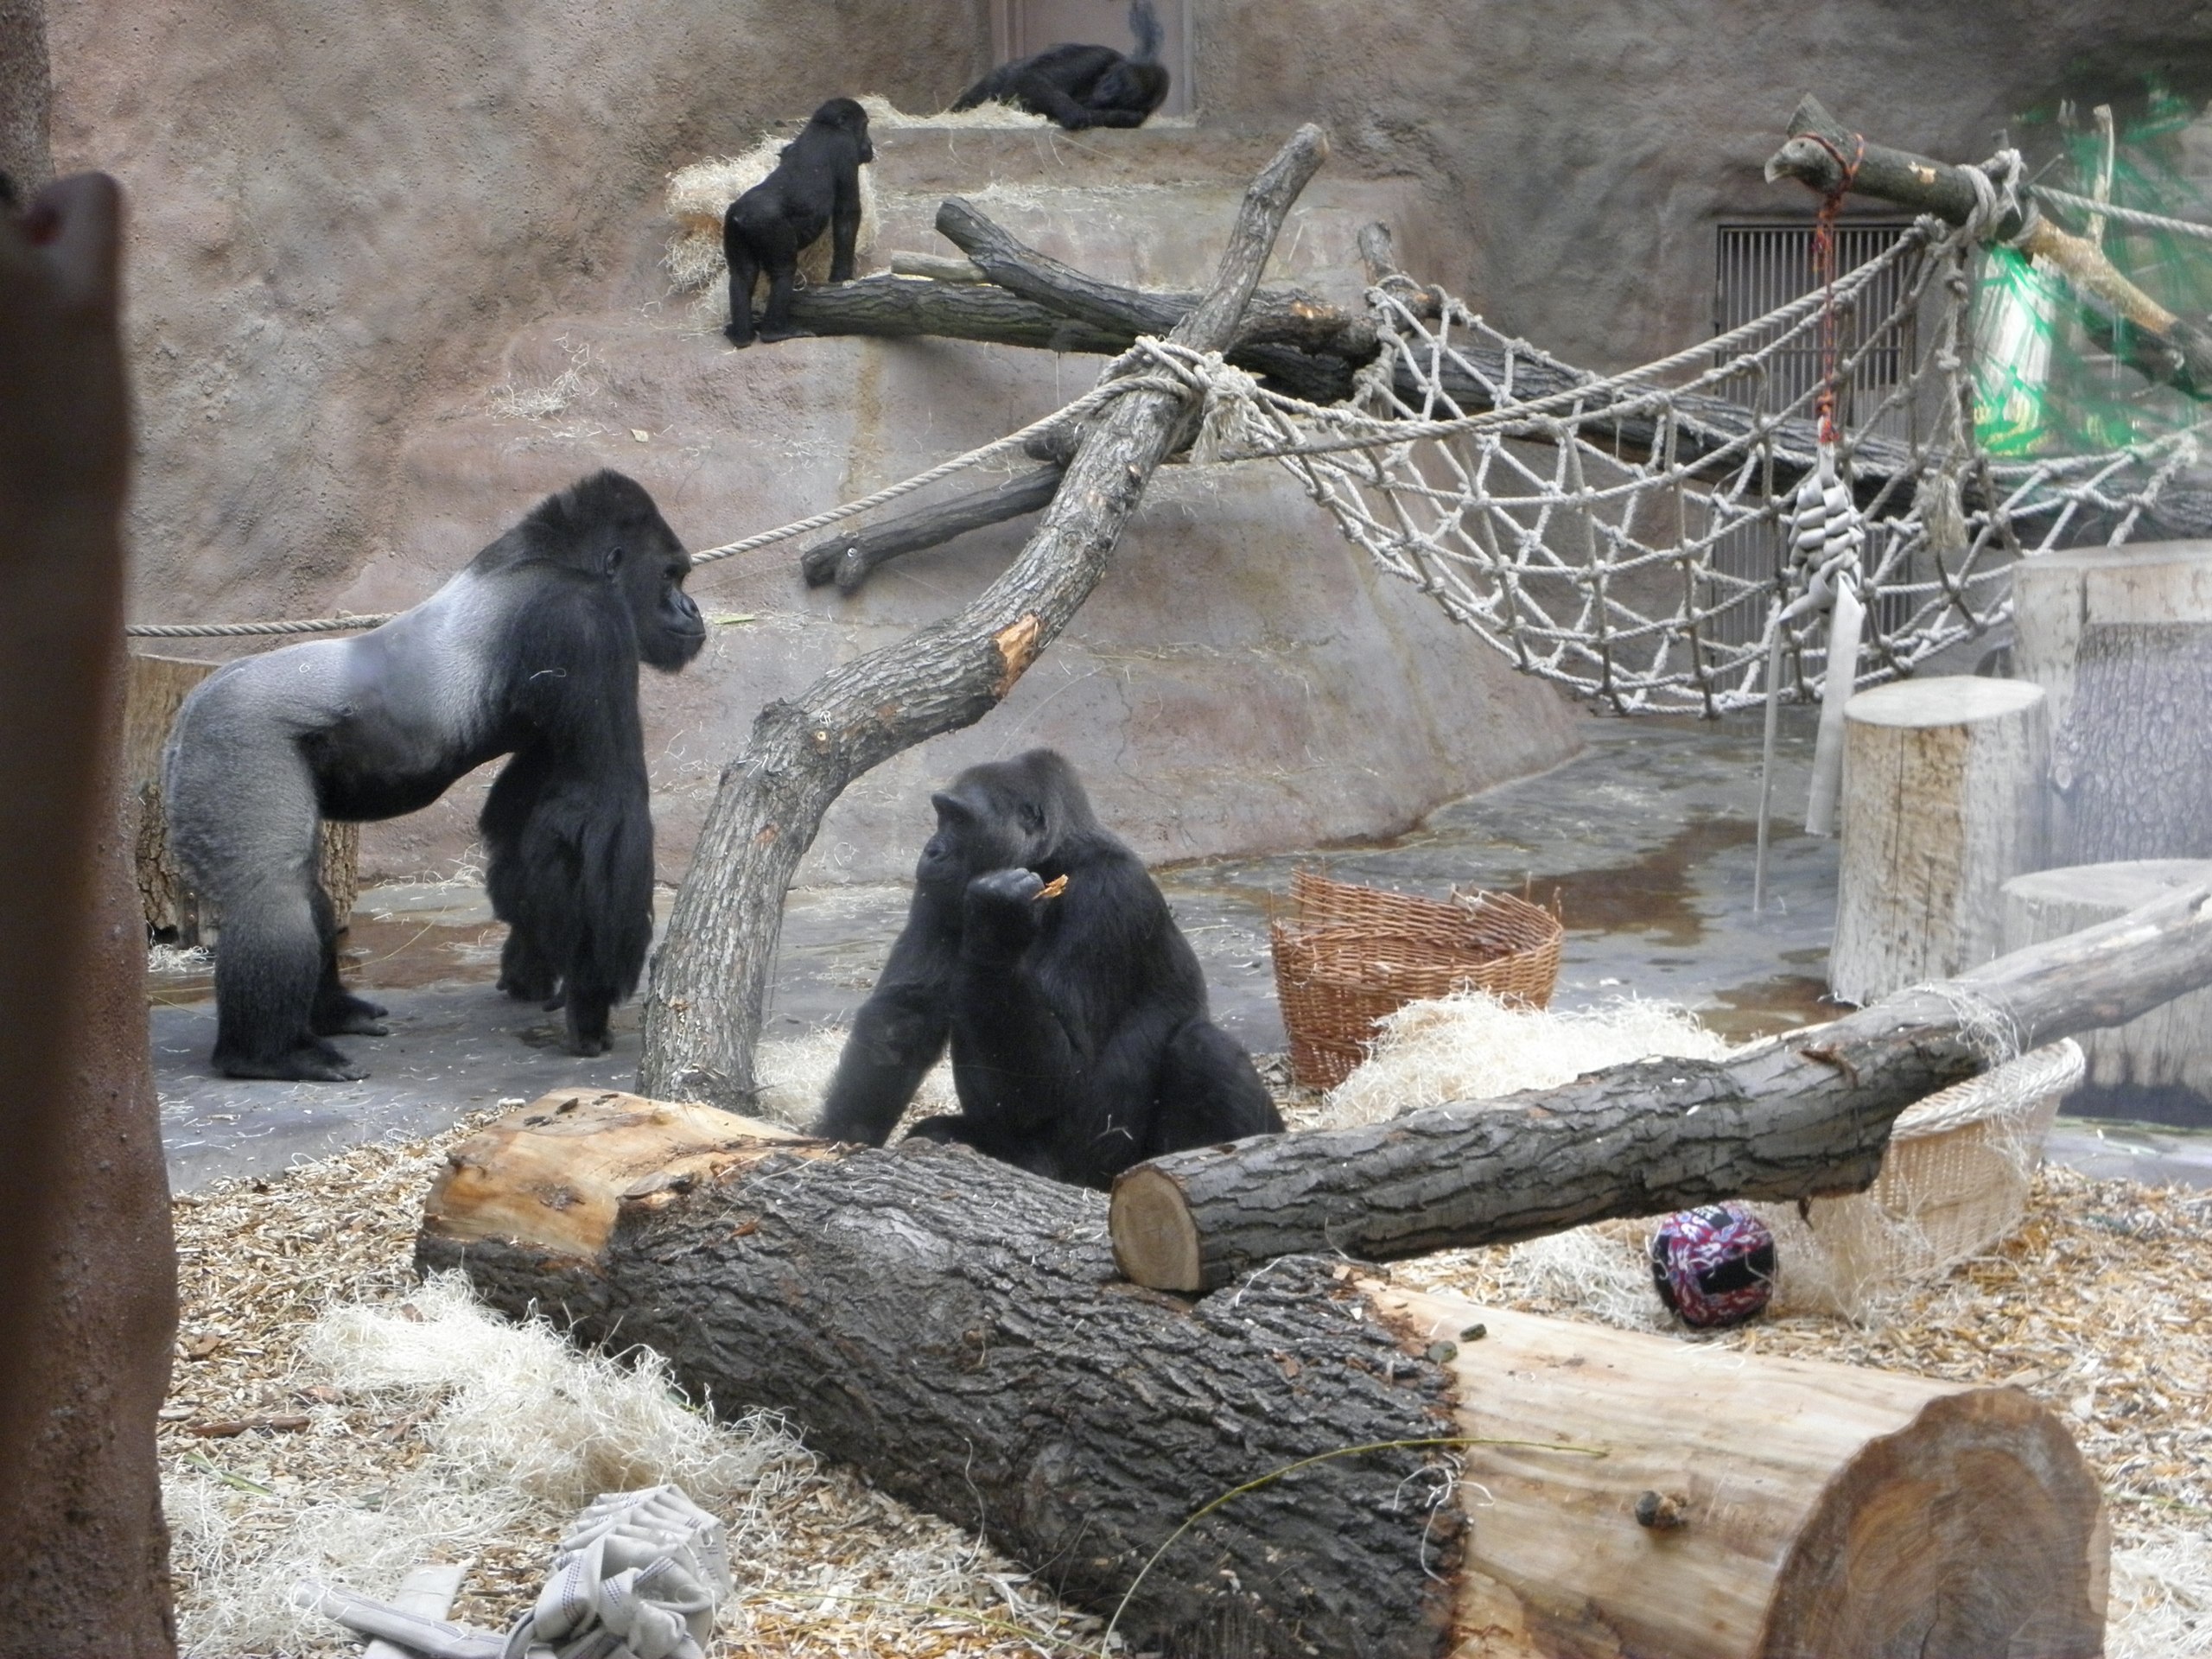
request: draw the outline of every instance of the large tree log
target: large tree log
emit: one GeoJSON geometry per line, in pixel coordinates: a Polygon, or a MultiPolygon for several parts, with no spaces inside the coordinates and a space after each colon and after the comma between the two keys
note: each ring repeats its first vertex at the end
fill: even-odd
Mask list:
{"type": "MultiPolygon", "coordinates": [[[[2171,385],[2191,397],[2212,400],[2212,334],[2164,308],[2119,271],[2094,241],[2063,232],[2048,218],[2015,210],[1992,228],[1996,238],[2012,242],[2024,255],[2044,258],[2064,276],[2083,320],[2101,345],[2153,383],[2171,385]]],[[[1978,207],[1979,194],[1963,168],[1866,142],[1837,121],[1809,94],[1792,116],[1789,140],[1765,164],[1767,180],[1792,177],[1824,194],[1843,188],[1885,200],[1964,226],[1978,207]]]]}
{"type": "Polygon", "coordinates": [[[1907,1105],[1984,1068],[1992,1041],[2018,1052],[2130,1019],[2212,982],[2212,900],[2202,889],[2174,895],[2102,926],[2001,957],[1953,981],[1906,991],[1839,1020],[1770,1039],[1715,1062],[1658,1058],[1611,1068],[1565,1086],[1488,1103],[1444,1105],[1352,1129],[1261,1138],[1160,1158],[1124,1173],[1112,1192],[1116,1260],[1136,1283],[1183,1292],[1217,1288],[1262,1262],[1292,1254],[1347,1255],[1377,1261],[1526,1237],[1605,1217],[1648,1215],[1735,1197],[1780,1199],[1864,1190],[1878,1174],[1893,1119],[1907,1105]]]}
{"type": "Polygon", "coordinates": [[[861,531],[842,534],[804,550],[798,561],[809,586],[824,586],[834,580],[840,592],[849,595],[857,591],[874,569],[904,554],[938,545],[968,531],[1039,511],[1052,501],[1065,473],[1063,465],[1049,464],[989,487],[912,512],[861,531]]]}
{"type": "Polygon", "coordinates": [[[1823,1654],[2090,1656],[2100,1649],[2104,1539],[2095,1483],[2056,1421],[2023,1395],[1746,1355],[1718,1367],[1700,1346],[1484,1309],[1450,1297],[1402,1292],[1316,1259],[1286,1262],[1192,1305],[1116,1281],[1103,1236],[1105,1200],[951,1148],[836,1149],[722,1113],[615,1096],[554,1096],[458,1147],[428,1204],[416,1259],[423,1270],[460,1266],[505,1311],[547,1310],[590,1340],[645,1344],[669,1357],[682,1383],[728,1414],[763,1406],[787,1414],[818,1452],[855,1463],[882,1488],[984,1533],[1076,1603],[1110,1615],[1135,1583],[1120,1630],[1139,1646],[1276,1656],[1645,1655],[1658,1659],[1823,1654]],[[1174,1538],[1200,1507],[1306,1459],[1321,1461],[1236,1497],[1174,1538]]]}
{"type": "MultiPolygon", "coordinates": [[[[787,887],[827,809],[853,778],[926,738],[975,722],[999,703],[1039,652],[1056,639],[1103,575],[1115,544],[1153,472],[1194,416],[1189,395],[1179,388],[1131,391],[1087,429],[1044,520],[1008,571],[959,612],[899,643],[831,670],[792,701],[771,703],[757,717],[750,743],[725,771],[676,901],[644,1004],[643,1093],[743,1105],[753,1094],[753,1052],[787,887]]],[[[1175,327],[1173,339],[1199,350],[1217,350],[1228,342],[1293,201],[1326,156],[1326,138],[1311,125],[1300,129],[1255,181],[1243,204],[1215,281],[1200,306],[1175,327]]]]}

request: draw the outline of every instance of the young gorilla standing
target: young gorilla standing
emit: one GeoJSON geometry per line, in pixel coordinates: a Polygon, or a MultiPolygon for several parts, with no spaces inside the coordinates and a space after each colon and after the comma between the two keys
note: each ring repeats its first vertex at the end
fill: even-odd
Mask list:
{"type": "Polygon", "coordinates": [[[766,178],[736,199],[725,213],[723,238],[729,277],[730,320],[724,332],[735,346],[749,346],[757,335],[750,308],[756,279],[763,270],[770,278],[769,299],[757,330],[758,338],[770,342],[806,335],[789,318],[798,254],[830,227],[833,236],[830,282],[849,282],[855,275],[856,240],[861,217],[858,167],[874,161],[865,110],[853,99],[838,98],[822,104],[766,178]]]}
{"type": "Polygon", "coordinates": [[[1209,1020],[1200,965],[1141,861],[1096,821],[1072,768],[1055,752],[1042,750],[969,768],[933,800],[939,824],[919,859],[910,916],[877,985],[856,1017],[816,1131],[830,1138],[881,1146],[950,1037],[960,1114],[920,1121],[909,1136],[957,1141],[1050,1179],[1103,1188],[1128,1166],[1171,1151],[1282,1129],[1281,1121],[1243,1049],[1209,1020]]]}
{"type": "Polygon", "coordinates": [[[341,1081],[364,1075],[326,1038],[339,1033],[382,1034],[381,1008],[341,988],[335,958],[336,919],[316,875],[320,821],[378,821],[423,809],[475,766],[510,753],[481,813],[493,912],[510,924],[500,987],[518,997],[565,997],[569,1052],[604,1053],[609,1008],[636,986],[652,932],[652,830],[637,697],[639,662],[675,672],[700,652],[706,627],[683,586],[691,561],[643,487],[619,473],[601,472],[544,500],[423,604],[357,639],[297,645],[232,663],[196,687],[181,708],[163,761],[163,790],[171,843],[190,882],[219,906],[215,1065],[229,1077],[341,1081]]]}
{"type": "Polygon", "coordinates": [[[993,100],[1012,105],[1074,130],[1096,127],[1136,128],[1166,99],[1170,86],[1169,70],[1157,60],[1164,34],[1150,0],[1132,0],[1128,20],[1139,49],[1133,58],[1104,45],[1058,44],[1036,54],[998,67],[963,93],[950,107],[959,112],[993,100]]]}

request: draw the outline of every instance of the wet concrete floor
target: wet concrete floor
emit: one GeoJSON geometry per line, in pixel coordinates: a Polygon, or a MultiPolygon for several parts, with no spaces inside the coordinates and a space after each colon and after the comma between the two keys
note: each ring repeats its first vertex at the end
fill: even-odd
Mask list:
{"type": "MultiPolygon", "coordinates": [[[[1592,719],[1586,752],[1557,769],[1444,807],[1415,832],[1389,842],[1167,868],[1159,878],[1205,968],[1218,1021],[1256,1052],[1284,1047],[1266,932],[1298,866],[1319,867],[1338,879],[1441,897],[1456,885],[1506,889],[1560,909],[1567,931],[1555,1007],[1582,1007],[1630,995],[1686,1002],[1722,1034],[1738,1040],[1833,1017],[1822,978],[1833,922],[1838,849],[1800,829],[1813,743],[1809,717],[1790,711],[1779,747],[1767,907],[1751,905],[1760,729],[1757,715],[1720,721],[1592,719]]],[[[363,1140],[427,1133],[467,1113],[565,1086],[632,1087],[639,1055],[636,1008],[617,1010],[613,1052],[583,1062],[558,1047],[559,1018],[493,990],[501,936],[478,887],[450,885],[375,888],[364,893],[346,940],[348,979],[391,1009],[390,1037],[339,1039],[372,1073],[361,1083],[333,1085],[234,1081],[210,1076],[205,1060],[214,1034],[211,980],[203,963],[154,976],[153,1043],[172,1180],[180,1190],[274,1168],[363,1140]]],[[[907,905],[902,887],[873,886],[798,890],[790,895],[764,1035],[789,1036],[847,1020],[872,984],[907,905]]],[[[2212,1185],[2212,1134],[2062,1118],[2050,1154],[2094,1173],[2212,1185]]]]}

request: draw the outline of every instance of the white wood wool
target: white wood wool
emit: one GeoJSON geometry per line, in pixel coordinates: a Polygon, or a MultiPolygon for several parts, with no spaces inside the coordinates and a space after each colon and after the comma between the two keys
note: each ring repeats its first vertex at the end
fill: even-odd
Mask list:
{"type": "Polygon", "coordinates": [[[1730,1045],[1702,1027],[1690,1009],[1668,1002],[1627,998],[1585,1010],[1554,1011],[1510,1007],[1484,992],[1472,991],[1408,1004],[1382,1020],[1366,1061],[1325,1097],[1323,1126],[1346,1127],[1379,1122],[1407,1111],[1447,1102],[1489,1100],[1527,1090],[1554,1087],[1613,1065],[1656,1056],[1713,1059],[1727,1052],[1730,1045]]]}

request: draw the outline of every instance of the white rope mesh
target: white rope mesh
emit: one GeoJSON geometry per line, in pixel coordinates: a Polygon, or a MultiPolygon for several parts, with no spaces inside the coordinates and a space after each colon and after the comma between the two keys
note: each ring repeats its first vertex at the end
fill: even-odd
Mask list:
{"type": "MultiPolygon", "coordinates": [[[[1789,557],[1792,486],[1816,465],[1815,385],[1780,391],[1777,359],[1814,349],[1824,298],[1817,291],[1700,346],[1614,377],[1586,376],[1491,327],[1458,302],[1395,276],[1369,292],[1384,354],[1361,378],[1362,405],[1326,409],[1222,383],[1208,395],[1246,397],[1249,417],[1208,416],[1210,425],[1273,434],[1218,448],[1224,459],[1278,458],[1381,568],[1414,584],[1517,666],[1628,712],[1725,713],[1764,698],[1769,619],[1783,630],[1779,692],[1791,701],[1817,697],[1826,669],[1821,589],[1837,562],[1789,557]]],[[[1842,383],[1880,382],[1841,431],[1835,454],[1866,609],[1859,683],[1886,680],[2010,615],[2010,566],[2021,556],[2078,541],[2086,524],[2121,543],[2197,447],[2184,435],[2110,453],[1995,463],[1974,448],[1967,373],[1969,236],[1923,218],[1887,250],[1837,280],[1834,303],[1858,315],[1886,291],[1896,296],[1885,315],[1859,315],[1837,368],[1842,383]]],[[[2009,179],[1992,185],[1993,215],[2010,199],[2009,179]]]]}

